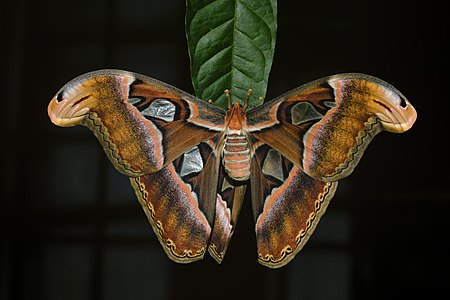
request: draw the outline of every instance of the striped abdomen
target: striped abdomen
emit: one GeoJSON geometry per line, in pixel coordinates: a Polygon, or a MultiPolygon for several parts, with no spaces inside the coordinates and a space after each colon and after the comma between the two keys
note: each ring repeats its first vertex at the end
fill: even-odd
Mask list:
{"type": "Polygon", "coordinates": [[[234,180],[243,181],[248,179],[250,175],[250,152],[248,143],[244,135],[232,134],[228,134],[225,139],[225,143],[223,151],[223,164],[228,175],[234,180]]]}

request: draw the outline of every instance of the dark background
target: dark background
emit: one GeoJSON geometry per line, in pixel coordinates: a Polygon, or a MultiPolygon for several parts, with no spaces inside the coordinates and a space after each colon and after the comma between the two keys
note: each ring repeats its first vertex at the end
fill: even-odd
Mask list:
{"type": "Polygon", "coordinates": [[[448,62],[448,17],[441,1],[377,1],[279,1],[279,24],[276,50],[267,97],[272,98],[299,85],[324,76],[342,72],[362,72],[382,78],[395,86],[406,95],[418,111],[418,119],[411,131],[401,135],[382,133],[375,138],[352,176],[341,181],[337,193],[309,242],[293,261],[284,268],[273,270],[258,265],[250,203],[246,201],[234,236],[223,264],[219,266],[208,256],[202,261],[187,265],[175,264],[165,256],[126,178],[113,169],[92,133],[81,127],[66,129],[54,127],[47,117],[47,104],[60,87],[75,76],[99,68],[120,68],[145,74],[191,92],[188,55],[184,33],[184,1],[120,0],[14,0],[1,3],[3,93],[1,126],[3,139],[1,153],[3,174],[0,207],[0,299],[238,299],[246,295],[261,299],[383,299],[448,297],[450,280],[449,243],[450,182],[448,141],[448,76],[444,71],[448,62]]]}

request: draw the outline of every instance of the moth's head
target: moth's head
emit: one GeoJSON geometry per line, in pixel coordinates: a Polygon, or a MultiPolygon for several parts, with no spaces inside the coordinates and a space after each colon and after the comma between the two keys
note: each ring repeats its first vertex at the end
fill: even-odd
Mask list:
{"type": "Polygon", "coordinates": [[[379,119],[384,130],[399,133],[409,130],[415,122],[417,118],[417,113],[415,109],[402,93],[389,84],[377,78],[362,74],[356,74],[360,77],[353,80],[349,83],[344,79],[341,83],[339,88],[344,94],[348,93],[352,94],[352,98],[362,101],[367,104],[367,108],[379,119]]]}
{"type": "Polygon", "coordinates": [[[115,100],[120,101],[128,94],[129,81],[133,82],[134,78],[123,72],[119,73],[112,70],[104,70],[85,74],[76,78],[69,82],[61,88],[48,105],[48,114],[52,122],[56,125],[66,127],[81,124],[89,113],[100,105],[104,106],[110,104],[115,100]]]}

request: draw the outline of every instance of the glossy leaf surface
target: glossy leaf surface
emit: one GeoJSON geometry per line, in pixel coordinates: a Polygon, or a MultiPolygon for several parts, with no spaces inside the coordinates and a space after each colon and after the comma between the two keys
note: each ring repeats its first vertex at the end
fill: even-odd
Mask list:
{"type": "Polygon", "coordinates": [[[196,96],[204,100],[212,100],[219,106],[226,109],[227,105],[224,90],[229,89],[233,100],[243,103],[249,89],[254,90],[249,102],[250,107],[258,106],[258,97],[265,97],[268,79],[273,59],[277,25],[277,5],[275,0],[250,1],[246,0],[187,0],[186,29],[191,67],[191,74],[196,96]]]}

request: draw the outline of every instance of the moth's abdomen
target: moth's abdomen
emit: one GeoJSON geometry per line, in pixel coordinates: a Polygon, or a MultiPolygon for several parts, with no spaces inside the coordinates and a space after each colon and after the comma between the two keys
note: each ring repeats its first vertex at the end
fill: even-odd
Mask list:
{"type": "Polygon", "coordinates": [[[246,137],[242,135],[235,134],[231,134],[226,136],[225,141],[223,152],[223,164],[226,171],[229,176],[234,180],[243,181],[248,179],[250,175],[250,152],[248,143],[246,137]]]}

